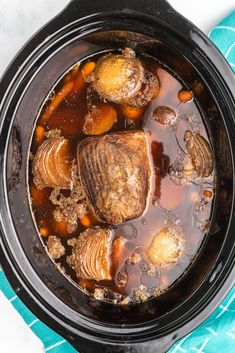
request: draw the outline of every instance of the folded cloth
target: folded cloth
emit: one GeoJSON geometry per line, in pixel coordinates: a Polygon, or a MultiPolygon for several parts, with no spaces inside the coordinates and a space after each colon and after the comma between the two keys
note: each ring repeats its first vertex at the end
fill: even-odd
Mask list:
{"type": "MultiPolygon", "coordinates": [[[[225,18],[215,27],[210,31],[209,36],[210,38],[222,53],[228,61],[232,68],[235,73],[235,11],[233,11],[225,18]]],[[[235,353],[235,348],[234,351],[235,353]]]]}
{"type": "MultiPolygon", "coordinates": [[[[13,307],[0,290],[0,318],[1,322],[0,337],[0,352],[3,353],[7,352],[14,353],[18,353],[22,352],[27,353],[44,353],[44,348],[42,343],[39,339],[25,324],[22,317],[20,315],[13,307]]],[[[13,300],[17,297],[14,295],[12,299],[13,300]]]]}
{"type": "MultiPolygon", "coordinates": [[[[0,353],[10,352],[13,353],[40,353],[43,351],[40,343],[28,333],[29,326],[32,330],[44,344],[45,352],[56,353],[76,353],[74,348],[60,336],[44,324],[31,313],[16,295],[0,269],[0,289],[25,321],[23,322],[16,317],[14,312],[10,309],[8,311],[8,306],[2,298],[0,292],[0,318],[1,322],[0,339],[0,353]],[[4,333],[9,326],[18,325],[22,339],[20,342],[20,336],[13,335],[14,341],[17,342],[18,351],[12,346],[9,337],[9,345],[4,348],[4,333]],[[27,341],[27,347],[22,345],[27,341]],[[32,348],[31,342],[36,345],[32,348]],[[1,333],[2,327],[5,329],[1,333]]],[[[235,287],[229,294],[223,302],[207,320],[196,329],[180,340],[167,352],[170,353],[194,353],[235,353],[235,287]]],[[[235,10],[211,31],[209,35],[211,39],[226,57],[235,72],[235,10]]]]}
{"type": "Polygon", "coordinates": [[[222,303],[208,319],[197,328],[186,336],[177,342],[167,353],[181,353],[188,352],[207,353],[235,353],[235,287],[233,289],[222,303]]]}
{"type": "Polygon", "coordinates": [[[77,351],[63,338],[48,327],[43,323],[32,313],[31,313],[18,297],[11,287],[0,267],[0,353],[42,353],[46,352],[53,353],[76,353],[77,351]],[[2,299],[3,293],[5,301],[2,299]],[[19,319],[18,317],[20,313],[21,317],[19,319]]]}

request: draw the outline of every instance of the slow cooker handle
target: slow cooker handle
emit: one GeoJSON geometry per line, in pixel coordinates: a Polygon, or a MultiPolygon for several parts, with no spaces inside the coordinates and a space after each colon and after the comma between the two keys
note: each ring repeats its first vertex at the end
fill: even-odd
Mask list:
{"type": "Polygon", "coordinates": [[[102,0],[96,1],[94,0],[71,0],[64,12],[67,12],[67,19],[70,23],[72,18],[74,20],[78,19],[93,15],[105,13],[115,13],[115,12],[128,14],[137,12],[146,14],[152,16],[159,17],[163,20],[168,21],[173,14],[173,18],[177,13],[168,2],[167,0],[102,0]]]}
{"type": "Polygon", "coordinates": [[[69,341],[79,353],[139,353],[166,353],[170,347],[174,344],[176,335],[172,334],[172,335],[162,337],[156,340],[136,343],[112,344],[107,342],[101,343],[96,341],[94,336],[94,340],[86,339],[82,337],[78,337],[75,339],[69,341]]]}

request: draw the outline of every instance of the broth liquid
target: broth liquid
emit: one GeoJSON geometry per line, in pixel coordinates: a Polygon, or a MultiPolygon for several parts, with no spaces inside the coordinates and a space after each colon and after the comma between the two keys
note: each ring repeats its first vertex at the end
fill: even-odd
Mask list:
{"type": "MultiPolygon", "coordinates": [[[[81,289],[93,294],[95,288],[106,288],[110,290],[108,299],[112,300],[117,293],[124,298],[133,298],[133,288],[147,288],[147,296],[144,300],[151,296],[160,294],[176,282],[185,272],[193,261],[207,232],[203,229],[202,224],[210,219],[212,200],[205,202],[204,190],[209,188],[213,191],[214,180],[213,176],[178,185],[173,182],[169,173],[169,166],[177,160],[182,160],[187,153],[184,140],[184,132],[188,130],[200,133],[205,139],[209,140],[198,106],[194,99],[184,103],[179,100],[178,93],[187,87],[165,67],[150,57],[140,56],[141,61],[147,69],[158,76],[160,83],[159,95],[147,105],[141,118],[137,119],[128,119],[124,116],[120,105],[111,103],[117,112],[118,118],[117,122],[109,132],[134,130],[143,129],[146,133],[152,169],[151,187],[145,212],[139,218],[127,221],[113,228],[113,239],[122,236],[127,239],[124,251],[118,265],[119,269],[112,280],[99,282],[78,279],[74,271],[69,265],[67,260],[72,251],[72,247],[67,243],[68,239],[76,237],[87,228],[82,223],[78,222],[78,227],[72,234],[68,233],[66,226],[63,222],[55,222],[53,215],[55,208],[49,199],[52,189],[48,188],[39,191],[33,183],[32,167],[30,163],[30,178],[29,182],[34,216],[41,237],[46,247],[48,234],[58,236],[66,250],[64,255],[59,259],[55,261],[59,268],[81,289]],[[129,260],[133,253],[141,253],[150,246],[154,235],[168,225],[173,227],[183,234],[184,247],[181,255],[176,263],[170,266],[160,266],[153,269],[143,258],[135,265],[129,260]],[[177,123],[172,125],[162,125],[153,118],[153,111],[160,106],[166,106],[174,110],[177,116],[177,123]],[[117,273],[127,276],[128,280],[126,285],[121,288],[118,284],[117,273]],[[43,236],[42,229],[46,229],[48,233],[43,236]]],[[[72,74],[74,68],[71,68],[58,83],[44,105],[36,123],[36,127],[41,126],[47,131],[54,129],[61,129],[61,135],[73,142],[73,153],[75,159],[78,142],[86,138],[82,130],[84,122],[84,118],[88,112],[86,99],[89,82],[85,83],[77,93],[67,95],[52,113],[47,121],[43,121],[43,116],[54,96],[61,90],[67,77],[72,74]]],[[[41,143],[34,134],[31,149],[33,156],[41,143]]],[[[88,97],[92,104],[101,99],[94,92],[88,97]]],[[[92,226],[99,225],[99,222],[92,218],[92,226]]],[[[99,56],[94,56],[92,60],[96,62],[99,56]]],[[[79,71],[84,66],[82,62],[79,71]]],[[[68,191],[62,191],[66,195],[68,191]]]]}

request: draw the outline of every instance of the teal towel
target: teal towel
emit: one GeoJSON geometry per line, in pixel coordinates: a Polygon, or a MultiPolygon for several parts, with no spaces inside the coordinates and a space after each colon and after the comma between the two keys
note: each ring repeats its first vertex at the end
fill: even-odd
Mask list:
{"type": "MultiPolygon", "coordinates": [[[[220,22],[217,26],[213,28],[209,34],[210,39],[212,40],[222,53],[225,57],[231,66],[234,72],[235,72],[235,11],[233,11],[233,12],[220,22]]],[[[235,348],[234,351],[235,353],[235,348]]]]}
{"type": "MultiPolygon", "coordinates": [[[[207,320],[196,329],[180,340],[167,352],[169,353],[182,353],[186,352],[191,353],[235,353],[235,287],[229,294],[223,302],[207,320]]],[[[74,348],[60,336],[40,321],[35,315],[31,313],[16,295],[0,268],[0,289],[5,295],[19,313],[21,314],[25,321],[44,344],[46,352],[55,353],[76,353],[74,348]]],[[[209,35],[212,40],[226,57],[235,72],[235,10],[217,26],[213,28],[209,35]]]]}

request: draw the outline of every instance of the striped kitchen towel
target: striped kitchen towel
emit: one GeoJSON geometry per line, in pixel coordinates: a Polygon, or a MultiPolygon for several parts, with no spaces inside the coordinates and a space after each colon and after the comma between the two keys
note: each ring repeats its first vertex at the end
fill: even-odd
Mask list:
{"type": "MultiPolygon", "coordinates": [[[[48,327],[43,323],[30,311],[27,308],[17,296],[11,287],[5,276],[3,272],[0,267],[0,292],[2,291],[5,296],[13,306],[20,314],[26,323],[44,344],[44,347],[45,348],[36,353],[46,352],[51,353],[76,353],[77,351],[67,342],[59,335],[48,327]]],[[[3,324],[4,325],[3,319],[4,319],[1,315],[1,305],[5,304],[0,301],[0,331],[3,324]]],[[[12,351],[6,350],[3,351],[3,345],[0,341],[0,353],[12,353],[12,351]]],[[[14,353],[26,353],[20,350],[14,350],[14,353]]],[[[18,327],[20,330],[22,325],[18,325],[18,327]]],[[[25,347],[27,347],[28,343],[27,341],[25,347]]],[[[16,340],[15,336],[13,339],[16,340]]],[[[1,338],[1,332],[0,335],[1,338]]]]}
{"type": "MultiPolygon", "coordinates": [[[[216,45],[225,57],[231,66],[234,72],[235,72],[235,12],[234,10],[231,14],[224,19],[215,27],[210,31],[209,36],[210,38],[216,45]]],[[[235,348],[234,351],[235,353],[235,348]]]]}
{"type": "MultiPolygon", "coordinates": [[[[177,342],[167,353],[196,353],[235,353],[235,287],[229,294],[223,302],[209,318],[195,330],[177,342]]],[[[40,321],[35,315],[30,312],[17,296],[14,292],[0,268],[0,290],[20,314],[28,325],[44,344],[45,352],[56,353],[76,353],[74,348],[60,336],[40,321]]],[[[235,72],[235,12],[233,12],[211,31],[209,35],[212,40],[221,51],[229,62],[235,72]]],[[[0,346],[0,353],[7,353],[1,351],[1,343],[0,346]]],[[[4,325],[4,323],[0,321],[0,323],[4,325]]],[[[16,353],[24,353],[20,351],[16,353]]],[[[1,321],[1,312],[0,319],[1,321]]]]}

